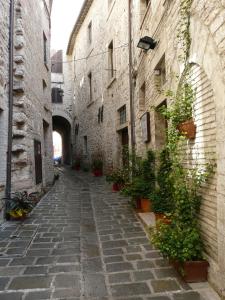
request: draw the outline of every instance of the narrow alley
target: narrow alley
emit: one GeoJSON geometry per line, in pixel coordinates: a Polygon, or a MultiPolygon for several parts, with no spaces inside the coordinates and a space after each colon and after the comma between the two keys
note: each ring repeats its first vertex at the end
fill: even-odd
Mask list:
{"type": "Polygon", "coordinates": [[[0,235],[1,246],[0,271],[0,300],[64,299],[94,299],[173,300],[200,300],[199,294],[193,291],[177,277],[176,273],[150,244],[140,222],[136,217],[126,199],[118,193],[112,193],[110,188],[103,179],[96,178],[87,173],[80,173],[62,168],[60,178],[52,189],[41,201],[27,220],[20,224],[9,222],[2,225],[0,235]]]}

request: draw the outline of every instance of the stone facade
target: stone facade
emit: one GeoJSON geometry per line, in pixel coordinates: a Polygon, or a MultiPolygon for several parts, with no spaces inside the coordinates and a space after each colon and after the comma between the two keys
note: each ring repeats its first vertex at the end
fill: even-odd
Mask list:
{"type": "MultiPolygon", "coordinates": [[[[95,151],[103,153],[106,167],[118,165],[121,160],[121,145],[124,127],[130,129],[128,59],[128,2],[115,0],[109,1],[90,1],[86,0],[80,15],[71,35],[67,53],[70,59],[75,61],[73,68],[75,83],[75,100],[76,116],[75,123],[79,125],[79,131],[76,137],[76,151],[86,156],[90,161],[95,151]],[[126,104],[127,119],[119,123],[120,109],[126,104]],[[99,121],[98,112],[104,106],[103,120],[99,121]]],[[[209,184],[202,192],[204,198],[200,217],[206,248],[206,256],[210,263],[209,280],[221,295],[225,296],[225,261],[224,257],[225,239],[225,184],[225,157],[224,153],[225,131],[225,101],[224,97],[225,91],[225,49],[224,45],[225,37],[225,4],[223,0],[201,1],[193,0],[191,11],[190,29],[192,41],[189,61],[191,69],[191,79],[197,95],[194,105],[194,117],[197,128],[196,140],[186,143],[187,159],[190,164],[195,157],[202,163],[209,157],[217,158],[217,169],[209,184]]],[[[181,51],[177,38],[177,32],[179,24],[179,17],[180,0],[173,1],[167,0],[156,1],[132,0],[132,23],[133,85],[135,116],[135,127],[136,149],[138,154],[142,155],[150,148],[158,150],[162,148],[165,143],[166,124],[161,115],[150,108],[160,106],[167,100],[164,91],[169,89],[176,91],[178,83],[176,76],[180,77],[183,71],[183,65],[179,58],[181,51]],[[153,37],[157,42],[156,48],[152,51],[144,52],[137,47],[138,41],[143,36],[153,37]],[[141,122],[142,117],[147,111],[150,115],[150,127],[151,139],[147,142],[143,141],[141,122]]]]}
{"type": "Polygon", "coordinates": [[[86,6],[84,6],[79,18],[78,22],[74,29],[74,34],[71,35],[71,41],[75,38],[75,47],[68,47],[68,59],[75,61],[73,68],[74,75],[75,97],[75,124],[78,129],[76,136],[76,151],[77,155],[83,155],[89,164],[95,155],[99,155],[103,156],[105,168],[118,165],[121,158],[122,133],[126,140],[127,135],[126,131],[129,126],[129,100],[128,59],[128,38],[126,30],[128,26],[127,1],[112,1],[112,4],[105,1],[96,1],[91,5],[91,1],[86,1],[86,6]],[[126,106],[126,114],[123,121],[119,122],[119,109],[126,106]],[[84,9],[90,6],[88,12],[84,9]],[[78,31],[80,21],[82,23],[78,31]]]}
{"type": "MultiPolygon", "coordinates": [[[[25,190],[31,191],[38,190],[52,183],[53,177],[52,150],[52,116],[51,105],[50,50],[50,12],[52,1],[22,1],[15,1],[14,38],[14,80],[13,90],[14,94],[13,117],[13,136],[12,159],[12,191],[25,190]],[[39,168],[39,173],[42,173],[42,177],[37,185],[35,165],[34,142],[35,140],[41,143],[41,147],[42,165],[36,161],[36,168],[39,168]]],[[[5,184],[5,175],[6,169],[5,154],[7,150],[6,143],[8,128],[6,116],[7,112],[5,103],[8,98],[7,85],[8,78],[7,57],[7,50],[9,30],[9,8],[8,1],[1,2],[1,18],[4,17],[3,22],[4,28],[1,24],[1,61],[3,55],[5,66],[2,62],[1,73],[1,79],[0,84],[4,83],[4,91],[1,85],[1,107],[3,104],[3,111],[0,115],[1,148],[1,165],[0,180],[1,184],[5,184]]]]}
{"type": "Polygon", "coordinates": [[[45,186],[51,183],[53,178],[52,159],[52,121],[51,100],[50,55],[50,1],[39,1],[34,1],[16,1],[15,30],[14,77],[14,92],[13,137],[13,190],[24,189],[36,189],[36,178],[34,155],[34,140],[41,142],[42,166],[42,184],[45,186]]]}
{"type": "MultiPolygon", "coordinates": [[[[1,43],[0,48],[0,158],[1,156],[0,165],[0,198],[2,198],[4,194],[5,183],[6,177],[6,160],[7,144],[8,120],[8,45],[9,23],[9,1],[1,1],[0,4],[0,39],[1,43]]],[[[0,211],[2,204],[0,201],[0,211]]],[[[1,222],[1,216],[0,219],[1,222]]]]}
{"type": "Polygon", "coordinates": [[[73,98],[74,98],[73,86],[72,73],[73,62],[67,59],[62,50],[56,51],[53,50],[52,57],[51,83],[52,89],[52,93],[54,88],[61,90],[63,95],[59,103],[53,103],[58,101],[55,99],[54,101],[52,97],[53,119],[53,130],[57,131],[61,134],[62,138],[63,146],[63,162],[68,164],[72,163],[73,158],[74,146],[74,134],[72,134],[74,131],[74,124],[73,120],[75,115],[73,98]]]}

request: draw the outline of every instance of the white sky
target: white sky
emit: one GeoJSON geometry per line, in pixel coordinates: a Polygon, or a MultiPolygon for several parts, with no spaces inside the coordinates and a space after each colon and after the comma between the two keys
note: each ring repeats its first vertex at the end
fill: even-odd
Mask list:
{"type": "Polygon", "coordinates": [[[52,33],[51,48],[56,50],[60,50],[61,49],[66,50],[70,34],[72,30],[84,0],[53,0],[52,18],[52,33]]]}

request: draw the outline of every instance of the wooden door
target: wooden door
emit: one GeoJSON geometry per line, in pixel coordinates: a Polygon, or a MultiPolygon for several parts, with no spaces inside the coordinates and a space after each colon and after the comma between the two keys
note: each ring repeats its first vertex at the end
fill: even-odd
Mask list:
{"type": "Polygon", "coordinates": [[[41,142],[36,140],[34,140],[34,149],[35,165],[35,172],[36,184],[40,184],[42,181],[42,159],[41,146],[41,142]]]}

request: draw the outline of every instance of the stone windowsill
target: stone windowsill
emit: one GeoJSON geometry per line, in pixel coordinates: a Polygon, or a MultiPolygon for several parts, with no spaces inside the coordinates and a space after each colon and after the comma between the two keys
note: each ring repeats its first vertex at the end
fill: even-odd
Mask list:
{"type": "Polygon", "coordinates": [[[128,127],[128,122],[125,123],[117,126],[116,131],[120,131],[123,130],[123,129],[128,127]]]}

